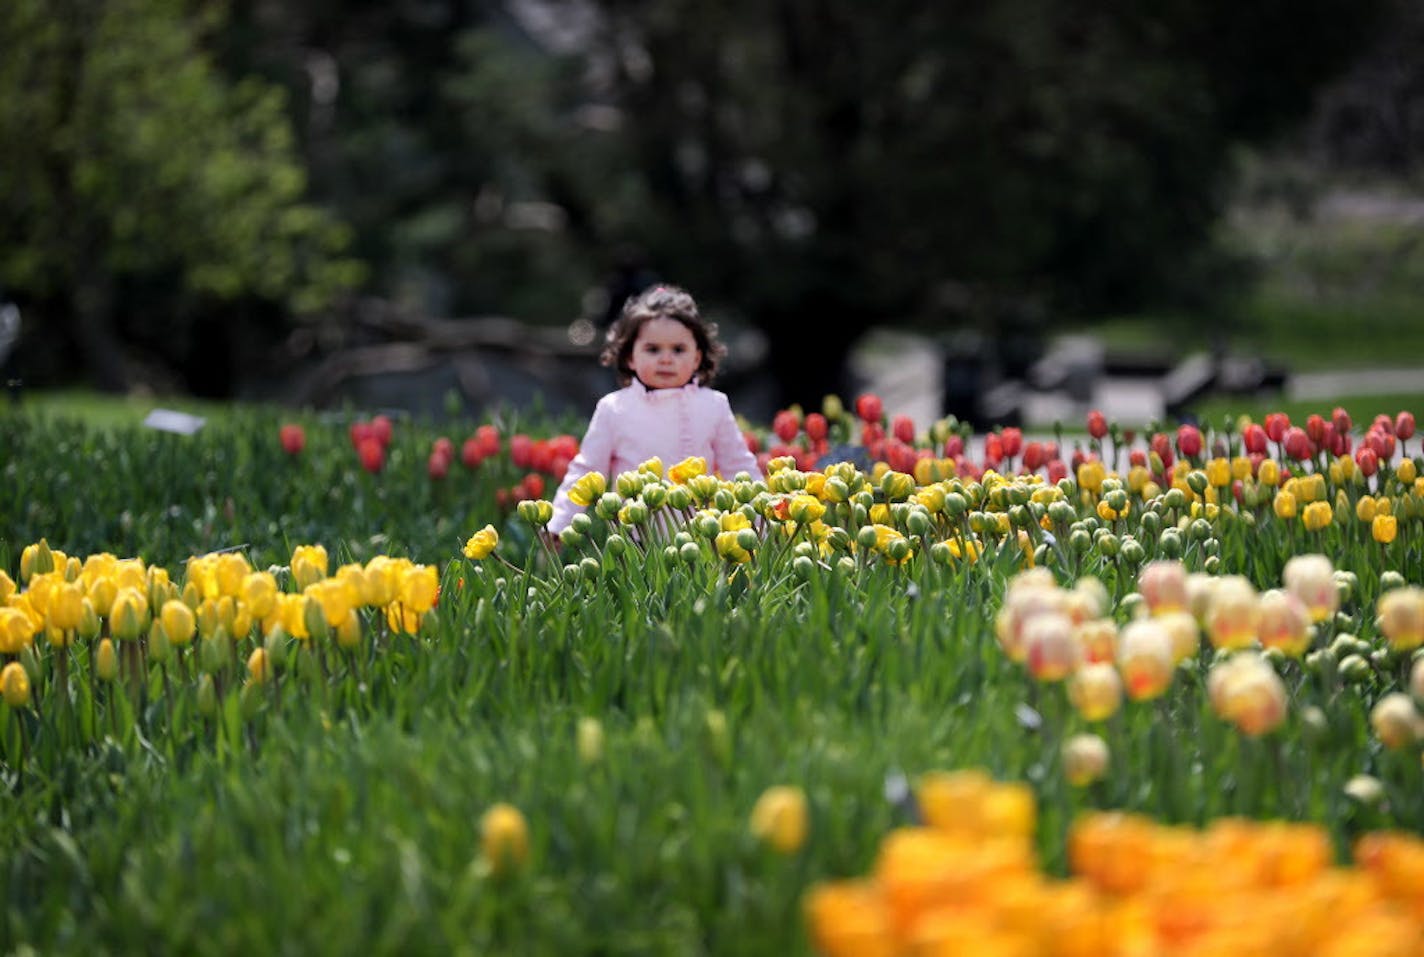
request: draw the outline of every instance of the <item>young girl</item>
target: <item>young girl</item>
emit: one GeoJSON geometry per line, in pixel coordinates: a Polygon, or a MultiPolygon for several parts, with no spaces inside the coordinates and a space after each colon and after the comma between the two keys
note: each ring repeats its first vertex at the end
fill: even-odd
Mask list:
{"type": "Polygon", "coordinates": [[[711,381],[727,349],[717,340],[715,325],[703,322],[693,298],[680,288],[660,284],[629,300],[609,331],[600,362],[614,368],[623,387],[599,400],[577,455],[570,464],[555,497],[549,531],[557,535],[581,509],[569,500],[569,491],[579,478],[595,470],[609,481],[655,456],[670,464],[691,456],[705,457],[709,470],[728,478],[743,470],[757,478],[762,474],[735,421],[726,394],[704,387],[711,381]]]}

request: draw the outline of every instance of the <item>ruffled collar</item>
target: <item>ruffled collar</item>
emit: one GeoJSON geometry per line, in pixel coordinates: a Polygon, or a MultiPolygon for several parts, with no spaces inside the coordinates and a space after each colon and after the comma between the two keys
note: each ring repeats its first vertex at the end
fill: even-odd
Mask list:
{"type": "Polygon", "coordinates": [[[693,394],[701,388],[695,378],[683,386],[678,388],[650,389],[635,376],[627,387],[633,395],[637,396],[647,401],[665,401],[676,396],[693,394]]]}

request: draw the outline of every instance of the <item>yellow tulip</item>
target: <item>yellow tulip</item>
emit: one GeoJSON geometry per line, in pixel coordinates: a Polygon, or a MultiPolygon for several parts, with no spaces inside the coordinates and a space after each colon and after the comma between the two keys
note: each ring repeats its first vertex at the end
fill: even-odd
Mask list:
{"type": "Polygon", "coordinates": [[[1069,679],[1068,690],[1070,701],[1084,719],[1090,722],[1102,721],[1116,713],[1120,706],[1122,695],[1122,681],[1114,667],[1107,663],[1092,663],[1081,666],[1069,679]]]}
{"type": "Polygon", "coordinates": [[[1268,459],[1262,461],[1258,468],[1257,475],[1257,480],[1262,486],[1273,487],[1279,484],[1281,474],[1279,464],[1274,460],[1268,459]]]}
{"type": "Polygon", "coordinates": [[[119,590],[111,606],[109,618],[111,634],[123,640],[135,640],[146,626],[147,611],[145,598],[137,589],[126,587],[119,590]]]}
{"type": "Polygon", "coordinates": [[[580,507],[587,507],[604,494],[607,488],[606,478],[600,472],[590,471],[576,480],[571,487],[569,493],[569,498],[572,503],[580,507]]]}
{"type": "Polygon", "coordinates": [[[529,851],[528,825],[523,815],[516,807],[506,803],[496,803],[485,812],[481,820],[481,851],[484,861],[490,872],[497,877],[506,876],[524,867],[529,851]]]}
{"type": "Polygon", "coordinates": [[[409,610],[417,614],[423,614],[433,608],[437,598],[439,586],[438,572],[434,566],[424,565],[416,565],[401,576],[398,601],[409,610]]]}
{"type": "Polygon", "coordinates": [[[1400,461],[1395,470],[1395,475],[1400,481],[1406,485],[1412,484],[1416,480],[1417,474],[1417,467],[1414,460],[1406,458],[1400,461]]]}
{"type": "Polygon", "coordinates": [[[192,610],[180,600],[173,599],[165,602],[160,612],[160,622],[170,643],[175,646],[182,646],[190,643],[196,630],[196,619],[192,610]]]}
{"type": "Polygon", "coordinates": [[[253,616],[259,619],[264,619],[271,615],[276,606],[278,591],[275,577],[270,572],[252,572],[244,576],[238,590],[238,595],[253,616]]]}
{"type": "Polygon", "coordinates": [[[95,674],[99,679],[107,682],[115,680],[118,674],[118,663],[116,651],[112,639],[105,638],[100,641],[95,658],[95,674]]]}
{"type": "Polygon", "coordinates": [[[0,692],[7,706],[13,709],[23,708],[29,704],[31,694],[29,677],[23,666],[18,661],[10,661],[0,672],[0,692]]]}
{"type": "MultiPolygon", "coordinates": [[[[1277,517],[1288,520],[1296,518],[1297,512],[1297,504],[1295,496],[1289,491],[1282,489],[1273,498],[1273,508],[1277,517]]],[[[1263,463],[1263,471],[1265,463],[1263,463]]]]}
{"type": "Polygon", "coordinates": [[[325,548],[320,545],[298,545],[293,552],[290,565],[292,576],[299,587],[303,588],[326,577],[328,570],[328,557],[325,548]]]}
{"type": "Polygon", "coordinates": [[[1224,458],[1218,457],[1210,460],[1206,463],[1205,472],[1210,485],[1219,488],[1227,486],[1231,483],[1233,472],[1231,462],[1224,458]]]}
{"type": "Polygon", "coordinates": [[[1398,527],[1398,519],[1392,515],[1376,515],[1371,524],[1371,533],[1374,540],[1385,545],[1394,541],[1397,535],[1398,527]]]}
{"type": "Polygon", "coordinates": [[[248,673],[252,682],[257,685],[263,685],[271,679],[273,671],[268,653],[264,647],[256,647],[249,656],[246,665],[248,673]]]}
{"type": "Polygon", "coordinates": [[[668,479],[675,484],[684,484],[692,477],[705,475],[707,471],[707,465],[706,460],[700,457],[688,457],[669,468],[667,475],[668,479]]]}
{"type": "Polygon", "coordinates": [[[752,834],[782,854],[790,854],[800,849],[804,842],[808,831],[808,819],[806,796],[800,788],[792,786],[776,786],[768,789],[759,797],[751,813],[749,825],[752,834]]]}
{"type": "Polygon", "coordinates": [[[1102,778],[1106,772],[1110,761],[1110,755],[1106,742],[1096,734],[1078,734],[1070,737],[1064,742],[1062,749],[1064,776],[1069,783],[1076,787],[1084,787],[1102,778]]]}
{"type": "Polygon", "coordinates": [[[1332,523],[1333,515],[1333,509],[1329,503],[1322,501],[1313,501],[1306,505],[1302,515],[1302,522],[1307,531],[1318,531],[1327,527],[1332,523]]]}
{"type": "Polygon", "coordinates": [[[325,579],[305,588],[304,594],[315,600],[321,610],[325,625],[329,628],[334,628],[342,622],[353,609],[357,601],[349,585],[344,584],[335,579],[325,579]]]}

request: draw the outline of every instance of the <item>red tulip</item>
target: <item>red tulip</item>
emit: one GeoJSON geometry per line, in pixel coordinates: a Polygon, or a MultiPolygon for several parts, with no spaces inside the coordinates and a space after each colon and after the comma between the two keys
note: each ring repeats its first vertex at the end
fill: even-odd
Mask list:
{"type": "Polygon", "coordinates": [[[546,489],[546,483],[543,475],[537,472],[531,472],[526,474],[520,483],[518,489],[521,498],[528,499],[538,499],[542,498],[546,489]]]}
{"type": "Polygon", "coordinates": [[[997,468],[1004,456],[1002,439],[998,433],[990,433],[985,437],[984,460],[987,467],[997,468]]]}
{"type": "Polygon", "coordinates": [[[1021,429],[1014,427],[1007,427],[1001,430],[1000,435],[1004,456],[1011,459],[1017,456],[1023,447],[1023,437],[1021,429]]]}
{"type": "Polygon", "coordinates": [[[1386,414],[1381,413],[1376,415],[1369,430],[1381,430],[1392,433],[1394,430],[1394,421],[1386,414]]]}
{"type": "Polygon", "coordinates": [[[913,445],[915,437],[915,429],[913,420],[908,416],[900,415],[893,418],[891,425],[892,434],[899,440],[907,445],[913,445]]]}
{"type": "Polygon", "coordinates": [[[1248,454],[1265,454],[1268,436],[1264,428],[1256,423],[1250,423],[1243,428],[1242,433],[1243,447],[1248,454]]]}
{"type": "Polygon", "coordinates": [[[1023,447],[1022,466],[1031,473],[1036,471],[1045,463],[1044,451],[1042,443],[1037,441],[1029,441],[1023,447]]]}
{"type": "Polygon", "coordinates": [[[497,428],[490,424],[480,426],[476,429],[474,437],[478,445],[482,457],[488,457],[499,453],[501,441],[500,434],[497,428]]]}
{"type": "Polygon", "coordinates": [[[1108,434],[1108,424],[1104,414],[1098,410],[1093,410],[1087,413],[1087,428],[1089,433],[1093,438],[1101,440],[1108,434]]]}
{"type": "Polygon", "coordinates": [[[1394,435],[1382,430],[1372,430],[1366,437],[1365,442],[1376,451],[1382,461],[1389,461],[1394,457],[1396,442],[1394,435]]]}
{"type": "Polygon", "coordinates": [[[856,414],[866,423],[879,423],[883,417],[883,403],[879,397],[871,393],[867,393],[858,397],[855,403],[856,414]]]}
{"type": "Polygon", "coordinates": [[[378,414],[370,422],[372,433],[384,447],[388,447],[391,441],[393,428],[391,420],[383,414],[378,414]]]}
{"type": "Polygon", "coordinates": [[[515,467],[522,469],[530,468],[533,448],[533,441],[526,434],[516,434],[510,437],[509,446],[510,458],[515,467]]]}
{"type": "Polygon", "coordinates": [[[357,451],[361,466],[370,473],[374,474],[380,472],[385,462],[385,446],[373,435],[368,435],[362,439],[357,451]]]}
{"type": "Polygon", "coordinates": [[[428,459],[427,466],[428,475],[433,480],[442,480],[447,477],[451,460],[437,451],[432,451],[428,459]]]}
{"type": "Polygon", "coordinates": [[[828,420],[820,413],[811,413],[805,417],[804,428],[807,435],[813,442],[818,442],[827,438],[828,432],[828,420]]]}
{"type": "Polygon", "coordinates": [[[1400,411],[1396,417],[1394,425],[1394,431],[1398,438],[1402,440],[1406,440],[1412,437],[1415,433],[1415,428],[1416,424],[1414,415],[1408,411],[1400,411]]]}
{"type": "Polygon", "coordinates": [[[1129,454],[1129,465],[1133,467],[1146,467],[1148,463],[1146,451],[1139,449],[1132,449],[1129,454]]]}
{"type": "Polygon", "coordinates": [[[461,461],[466,468],[472,470],[478,467],[483,459],[478,440],[472,436],[464,441],[461,450],[461,461]]]}
{"type": "Polygon", "coordinates": [[[1348,412],[1342,407],[1337,406],[1332,411],[1331,421],[1337,433],[1347,433],[1352,429],[1352,420],[1348,412]]]}
{"type": "Polygon", "coordinates": [[[363,442],[369,438],[374,438],[371,425],[367,422],[358,420],[350,425],[349,430],[349,435],[352,446],[358,450],[363,442]]]}
{"type": "Polygon", "coordinates": [[[1379,457],[1374,448],[1366,445],[1356,450],[1354,456],[1356,464],[1361,474],[1367,477],[1373,476],[1379,469],[1379,457]]]}
{"type": "Polygon", "coordinates": [[[964,449],[964,441],[962,435],[955,433],[947,437],[944,444],[944,455],[948,458],[957,459],[963,455],[964,449]]]}
{"type": "Polygon", "coordinates": [[[454,451],[452,442],[448,437],[440,436],[434,442],[432,448],[432,453],[438,453],[444,457],[453,460],[454,451]]]}
{"type": "Polygon", "coordinates": [[[1048,463],[1047,474],[1048,482],[1055,483],[1068,476],[1068,469],[1066,464],[1060,459],[1055,459],[1048,463]]]}
{"type": "Polygon", "coordinates": [[[1303,461],[1312,457],[1314,453],[1314,447],[1306,431],[1298,427],[1292,426],[1285,431],[1282,442],[1286,454],[1297,461],[1303,461]]]}
{"type": "Polygon", "coordinates": [[[1175,458],[1170,441],[1164,433],[1157,433],[1152,436],[1150,443],[1151,450],[1157,454],[1161,461],[1164,469],[1169,469],[1175,458]]]}
{"type": "Polygon", "coordinates": [[[1317,414],[1312,414],[1307,418],[1306,427],[1306,432],[1312,442],[1318,446],[1323,446],[1325,443],[1325,432],[1326,424],[1323,418],[1317,414]]]}
{"type": "Polygon", "coordinates": [[[1265,417],[1265,430],[1269,438],[1276,443],[1281,443],[1287,430],[1291,427],[1289,416],[1284,413],[1268,413],[1265,417]]]}
{"type": "Polygon", "coordinates": [[[761,444],[759,438],[749,430],[742,433],[744,441],[749,452],[753,455],[758,455],[761,451],[761,444]]]}
{"type": "Polygon", "coordinates": [[[783,442],[790,443],[800,431],[800,422],[796,413],[790,410],[781,410],[774,416],[772,430],[783,442]]]}
{"type": "Polygon", "coordinates": [[[279,440],[284,451],[291,456],[295,456],[303,452],[305,441],[305,434],[301,426],[296,424],[284,424],[279,431],[279,440]]]}
{"type": "Polygon", "coordinates": [[[1188,424],[1180,426],[1177,432],[1177,447],[1183,456],[1189,458],[1195,458],[1201,454],[1203,446],[1203,435],[1196,426],[1188,424]]]}

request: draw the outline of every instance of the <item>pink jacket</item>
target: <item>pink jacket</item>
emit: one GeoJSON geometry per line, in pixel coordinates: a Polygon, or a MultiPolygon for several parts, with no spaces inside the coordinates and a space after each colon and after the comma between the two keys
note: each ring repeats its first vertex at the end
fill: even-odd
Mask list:
{"type": "Polygon", "coordinates": [[[729,479],[742,470],[760,478],[760,470],[737,425],[725,393],[691,383],[681,388],[650,390],[635,378],[629,386],[604,396],[597,405],[577,455],[570,464],[555,497],[553,517],[548,527],[553,534],[562,531],[582,508],[571,502],[567,494],[575,482],[588,472],[597,471],[607,479],[611,490],[616,476],[656,456],[668,467],[692,455],[706,458],[709,471],[729,479]]]}

